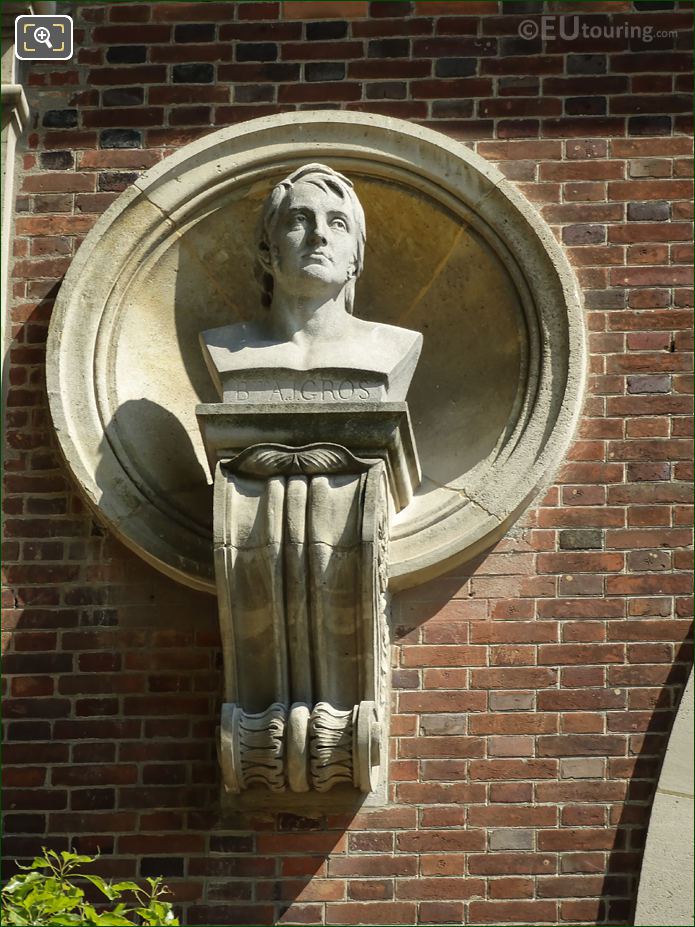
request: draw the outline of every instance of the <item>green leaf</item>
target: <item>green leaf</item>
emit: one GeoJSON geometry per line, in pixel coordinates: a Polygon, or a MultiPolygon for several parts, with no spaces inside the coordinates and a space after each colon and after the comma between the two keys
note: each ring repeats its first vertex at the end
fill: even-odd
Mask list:
{"type": "Polygon", "coordinates": [[[13,876],[7,884],[2,889],[3,894],[13,894],[17,892],[21,889],[29,890],[32,883],[44,879],[44,875],[33,870],[26,875],[19,875],[13,876]]]}
{"type": "Polygon", "coordinates": [[[112,888],[116,891],[120,893],[124,891],[136,891],[140,890],[140,886],[136,883],[131,881],[124,881],[113,884],[112,888]]]}
{"type": "Polygon", "coordinates": [[[98,916],[100,917],[93,923],[100,925],[108,925],[108,927],[131,927],[134,923],[134,922],[124,917],[115,915],[116,914],[106,912],[98,916]]]}
{"type": "Polygon", "coordinates": [[[40,857],[35,857],[31,864],[27,866],[17,863],[18,868],[28,871],[29,870],[34,870],[40,868],[51,868],[51,863],[44,858],[40,857]]]}
{"type": "Polygon", "coordinates": [[[53,927],[65,927],[65,925],[82,925],[85,923],[81,913],[60,913],[62,914],[52,916],[49,920],[42,922],[53,927]]]}
{"type": "Polygon", "coordinates": [[[12,909],[3,909],[3,922],[14,927],[30,927],[33,922],[27,918],[26,914],[18,910],[12,909]]]}
{"type": "Polygon", "coordinates": [[[110,900],[116,899],[120,894],[116,888],[116,887],[107,882],[99,876],[86,874],[82,874],[83,877],[96,887],[110,900]]]}
{"type": "Polygon", "coordinates": [[[93,862],[99,857],[93,857],[86,855],[81,855],[65,851],[61,851],[62,862],[72,864],[73,866],[81,864],[88,864],[93,862]]]}

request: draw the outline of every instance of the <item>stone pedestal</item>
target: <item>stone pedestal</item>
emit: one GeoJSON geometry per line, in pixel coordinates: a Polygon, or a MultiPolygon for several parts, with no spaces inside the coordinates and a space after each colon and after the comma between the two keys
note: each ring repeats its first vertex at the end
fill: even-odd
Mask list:
{"type": "Polygon", "coordinates": [[[419,468],[406,404],[326,404],[310,409],[283,404],[248,407],[222,403],[197,407],[197,415],[214,478],[214,552],[225,675],[225,696],[220,725],[219,753],[226,790],[235,794],[259,784],[275,792],[325,792],[340,784],[369,794],[376,788],[387,749],[389,696],[389,639],[386,590],[390,514],[406,506],[419,480],[419,468]]]}

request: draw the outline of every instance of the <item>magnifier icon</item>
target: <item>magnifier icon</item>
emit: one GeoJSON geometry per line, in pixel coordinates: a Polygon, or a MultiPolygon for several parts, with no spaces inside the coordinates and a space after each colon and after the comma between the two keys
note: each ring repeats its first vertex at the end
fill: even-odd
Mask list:
{"type": "Polygon", "coordinates": [[[35,41],[46,45],[50,49],[54,48],[53,47],[50,40],[50,34],[49,30],[45,27],[40,26],[35,29],[34,36],[35,41]]]}

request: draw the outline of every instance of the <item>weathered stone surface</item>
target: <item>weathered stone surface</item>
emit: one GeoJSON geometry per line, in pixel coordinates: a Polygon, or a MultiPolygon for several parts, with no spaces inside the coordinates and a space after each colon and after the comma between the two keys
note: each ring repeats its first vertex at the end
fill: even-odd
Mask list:
{"type": "Polygon", "coordinates": [[[692,922],[693,900],[692,872],[693,868],[693,677],[691,673],[670,738],[652,809],[639,886],[635,924],[644,927],[663,924],[686,925],[692,922]]]}

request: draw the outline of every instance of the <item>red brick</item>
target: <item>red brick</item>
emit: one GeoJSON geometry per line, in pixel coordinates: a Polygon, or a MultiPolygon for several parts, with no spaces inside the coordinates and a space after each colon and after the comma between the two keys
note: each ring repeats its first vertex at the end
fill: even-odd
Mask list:
{"type": "Polygon", "coordinates": [[[416,905],[411,902],[329,902],[326,906],[326,924],[346,924],[371,925],[385,925],[414,923],[416,916],[416,905]]]}
{"type": "Polygon", "coordinates": [[[510,878],[501,878],[490,881],[489,885],[490,899],[516,899],[529,898],[533,897],[534,884],[532,879],[518,878],[508,877],[510,878]]]}
{"type": "Polygon", "coordinates": [[[556,681],[556,674],[554,670],[543,668],[505,668],[503,669],[476,669],[472,670],[471,684],[473,688],[542,688],[553,686],[556,681]]]}
{"type": "Polygon", "coordinates": [[[475,711],[485,710],[486,705],[486,698],[484,693],[462,691],[436,691],[432,692],[405,692],[398,694],[400,711],[434,712],[475,711]]]}
{"type": "Polygon", "coordinates": [[[406,646],[402,648],[402,665],[407,667],[411,666],[426,667],[478,665],[484,665],[486,661],[485,649],[481,647],[464,647],[463,646],[406,646]]]}
{"type": "Polygon", "coordinates": [[[490,761],[471,761],[469,768],[470,777],[474,780],[521,779],[534,779],[555,778],[557,771],[556,760],[492,760],[490,761]]]}
{"type": "Polygon", "coordinates": [[[452,736],[446,737],[400,738],[400,756],[421,758],[430,757],[480,757],[484,755],[484,742],[479,738],[474,738],[452,736]]]}
{"type": "Polygon", "coordinates": [[[160,84],[165,82],[167,78],[167,68],[161,65],[141,65],[133,67],[111,67],[91,69],[89,73],[90,83],[96,86],[123,86],[143,84],[160,84]]]}
{"type": "Polygon", "coordinates": [[[162,125],[164,120],[164,109],[155,107],[130,107],[122,109],[110,108],[99,110],[88,110],[83,113],[83,118],[85,125],[96,127],[108,127],[117,124],[124,127],[145,127],[149,128],[153,126],[162,125]]]}
{"type": "Polygon", "coordinates": [[[235,5],[229,2],[213,2],[177,3],[157,3],[152,10],[152,19],[161,22],[195,22],[227,20],[235,18],[235,5]]]}
{"type": "Polygon", "coordinates": [[[419,15],[434,16],[459,16],[465,11],[466,16],[477,16],[487,14],[493,14],[497,12],[498,6],[494,0],[470,0],[463,9],[458,0],[416,0],[415,9],[419,15]]]}
{"type": "Polygon", "coordinates": [[[125,785],[137,782],[138,776],[138,769],[133,765],[123,765],[111,766],[102,764],[94,766],[86,765],[55,767],[53,771],[53,785],[80,785],[84,786],[91,785],[125,785]]]}
{"type": "Polygon", "coordinates": [[[60,192],[67,192],[72,193],[93,191],[95,187],[95,176],[85,173],[63,172],[45,172],[35,175],[29,175],[25,177],[22,187],[24,191],[37,193],[60,192]]]}
{"type": "MultiPolygon", "coordinates": [[[[515,712],[510,714],[496,713],[471,716],[469,720],[469,731],[474,734],[525,734],[554,732],[556,728],[556,721],[553,715],[530,713],[523,714],[515,712]]],[[[542,695],[549,695],[550,693],[543,691],[538,694],[539,701],[542,695]]]]}
{"type": "Polygon", "coordinates": [[[469,824],[473,826],[494,827],[553,827],[557,825],[558,811],[553,807],[535,807],[524,808],[505,805],[497,807],[474,807],[469,810],[469,824]]]}
{"type": "Polygon", "coordinates": [[[351,899],[360,901],[375,900],[391,900],[393,897],[393,881],[374,879],[353,881],[348,883],[348,894],[351,899]]]}
{"type": "Polygon", "coordinates": [[[611,850],[616,844],[616,835],[614,831],[603,828],[599,829],[573,829],[567,828],[554,831],[546,831],[538,833],[538,843],[539,849],[560,851],[569,850],[611,850]]]}
{"type": "Polygon", "coordinates": [[[484,832],[480,830],[469,830],[452,830],[400,833],[396,835],[396,846],[399,851],[411,852],[468,851],[482,850],[485,843],[484,832]]]}
{"type": "Polygon", "coordinates": [[[512,902],[496,901],[472,901],[469,906],[470,916],[474,924],[495,924],[524,922],[537,924],[542,923],[557,923],[556,906],[554,902],[516,900],[512,902]]]}
{"type": "Polygon", "coordinates": [[[109,11],[109,18],[111,22],[129,22],[138,23],[147,22],[150,17],[150,8],[142,4],[120,4],[117,6],[112,6],[109,11]]]}
{"type": "Polygon", "coordinates": [[[430,879],[420,877],[419,879],[405,880],[399,880],[396,885],[396,897],[403,899],[431,899],[435,900],[444,899],[467,899],[478,896],[484,892],[485,885],[481,879],[447,878],[441,877],[430,879]]]}

